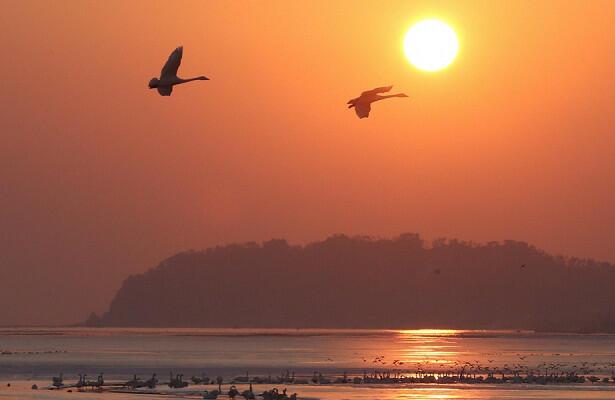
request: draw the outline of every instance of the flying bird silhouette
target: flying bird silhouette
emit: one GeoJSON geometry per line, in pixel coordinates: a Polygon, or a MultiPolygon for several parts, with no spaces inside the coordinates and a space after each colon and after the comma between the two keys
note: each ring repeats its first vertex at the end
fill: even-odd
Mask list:
{"type": "Polygon", "coordinates": [[[380,93],[385,93],[390,91],[393,86],[388,86],[386,87],[381,87],[366,91],[362,92],[360,96],[356,98],[350,100],[346,103],[349,104],[348,108],[355,108],[356,115],[360,118],[367,118],[371,110],[371,104],[374,102],[385,99],[395,97],[409,97],[403,93],[394,94],[390,95],[380,95],[380,93]]]}
{"type": "Polygon", "coordinates": [[[210,79],[204,76],[199,76],[194,78],[184,79],[178,77],[177,72],[181,63],[183,52],[183,47],[179,46],[173,51],[166,62],[161,71],[160,78],[153,77],[148,84],[150,89],[156,88],[161,96],[170,96],[175,85],[181,84],[197,80],[208,80],[210,79]]]}

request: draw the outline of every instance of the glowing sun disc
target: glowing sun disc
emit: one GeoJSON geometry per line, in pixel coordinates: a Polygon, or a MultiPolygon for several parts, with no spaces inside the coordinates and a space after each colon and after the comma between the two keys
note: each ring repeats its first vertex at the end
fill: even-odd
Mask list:
{"type": "Polygon", "coordinates": [[[404,51],[407,58],[412,65],[419,69],[426,71],[438,71],[448,66],[455,58],[457,54],[459,46],[456,34],[450,26],[439,20],[435,19],[430,19],[418,22],[409,29],[404,38],[404,51]]]}

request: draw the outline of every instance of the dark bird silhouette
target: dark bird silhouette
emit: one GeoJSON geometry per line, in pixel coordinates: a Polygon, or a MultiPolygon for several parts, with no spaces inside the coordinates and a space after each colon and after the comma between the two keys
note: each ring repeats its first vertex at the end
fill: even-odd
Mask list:
{"type": "Polygon", "coordinates": [[[54,377],[52,378],[53,386],[58,387],[60,387],[64,385],[63,382],[63,373],[60,373],[58,377],[54,377]]]}
{"type": "Polygon", "coordinates": [[[203,399],[210,400],[215,400],[221,393],[221,391],[219,390],[215,390],[209,391],[205,390],[203,394],[203,399]]]}
{"type": "Polygon", "coordinates": [[[228,393],[228,397],[231,399],[233,399],[240,394],[240,393],[234,384],[229,389],[228,393]]]}
{"type": "Polygon", "coordinates": [[[362,92],[360,96],[356,98],[350,100],[346,103],[349,104],[348,108],[355,108],[356,115],[360,118],[367,118],[371,110],[371,104],[377,101],[382,100],[393,97],[409,97],[405,94],[401,93],[389,95],[380,95],[380,93],[385,93],[390,91],[393,86],[389,86],[385,87],[381,87],[366,91],[362,92]]]}
{"type": "Polygon", "coordinates": [[[155,372],[152,376],[152,378],[145,382],[145,386],[151,389],[154,389],[156,386],[158,382],[158,378],[157,380],[155,372]]]}
{"type": "Polygon", "coordinates": [[[170,96],[175,85],[181,84],[197,80],[208,80],[210,79],[204,76],[199,76],[194,78],[184,79],[178,77],[177,72],[180,66],[183,54],[183,47],[181,46],[175,49],[171,54],[161,71],[160,78],[153,77],[148,84],[150,89],[156,88],[161,96],[170,96]]]}

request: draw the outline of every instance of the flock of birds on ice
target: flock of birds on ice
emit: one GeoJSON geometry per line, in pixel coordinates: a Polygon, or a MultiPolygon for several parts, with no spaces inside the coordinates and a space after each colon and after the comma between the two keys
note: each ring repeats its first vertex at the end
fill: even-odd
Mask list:
{"type": "MultiPolygon", "coordinates": [[[[177,73],[180,66],[183,55],[183,47],[179,46],[173,51],[166,62],[161,71],[160,77],[155,77],[150,80],[149,85],[150,89],[156,89],[161,96],[171,96],[174,86],[194,81],[203,80],[210,80],[206,76],[200,76],[186,79],[178,77],[177,73]]],[[[388,98],[399,97],[409,97],[403,93],[387,95],[382,95],[382,93],[388,93],[392,88],[392,86],[385,86],[362,92],[360,96],[348,101],[348,108],[354,108],[356,113],[359,118],[367,118],[371,110],[371,104],[388,98]]]]}
{"type": "MultiPolygon", "coordinates": [[[[332,373],[330,368],[326,374],[316,371],[310,376],[300,376],[288,370],[275,377],[269,376],[251,376],[247,373],[226,381],[221,375],[212,380],[206,374],[192,376],[189,380],[184,380],[184,375],[170,373],[168,381],[159,381],[155,373],[149,380],[140,379],[136,374],[128,381],[106,382],[102,373],[94,380],[88,380],[86,375],[80,374],[77,383],[65,383],[62,374],[52,379],[52,385],[45,388],[53,390],[110,392],[115,393],[134,393],[160,395],[200,396],[204,399],[214,400],[221,396],[233,399],[241,397],[247,400],[259,399],[268,400],[297,400],[297,393],[288,394],[286,389],[279,390],[276,386],[268,390],[254,391],[253,384],[267,387],[284,385],[377,384],[504,384],[552,384],[615,383],[615,363],[602,362],[545,362],[532,366],[523,363],[531,354],[517,354],[518,362],[497,365],[496,360],[487,359],[485,363],[477,361],[454,361],[438,360],[410,363],[398,359],[388,360],[383,354],[372,358],[360,357],[365,366],[362,373],[358,373],[355,367],[352,373],[332,373]],[[216,385],[213,390],[208,390],[207,385],[216,385]],[[196,385],[200,388],[186,389],[191,385],[196,385]],[[164,385],[170,389],[158,389],[164,385]],[[244,389],[240,390],[239,385],[245,385],[244,389]],[[223,389],[223,385],[227,385],[228,389],[223,389]]],[[[33,385],[31,389],[39,389],[37,385],[33,385]]],[[[334,362],[330,357],[325,362],[334,362]]]]}

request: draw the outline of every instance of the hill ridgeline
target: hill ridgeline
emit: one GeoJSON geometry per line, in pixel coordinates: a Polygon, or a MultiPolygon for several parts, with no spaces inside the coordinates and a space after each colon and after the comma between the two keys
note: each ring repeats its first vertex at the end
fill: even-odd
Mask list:
{"type": "Polygon", "coordinates": [[[478,244],[454,240],[439,239],[428,245],[415,234],[405,234],[393,239],[377,239],[339,235],[302,246],[289,245],[285,240],[271,240],[260,245],[255,243],[234,244],[197,251],[182,252],[169,258],[145,273],[128,277],[112,301],[109,311],[101,316],[91,315],[87,324],[98,326],[133,326],[156,327],[399,328],[516,329],[568,332],[615,332],[615,266],[608,263],[552,256],[524,242],[509,241],[478,244]]]}

